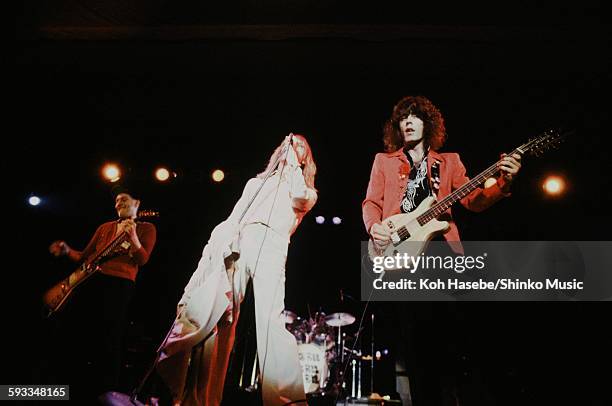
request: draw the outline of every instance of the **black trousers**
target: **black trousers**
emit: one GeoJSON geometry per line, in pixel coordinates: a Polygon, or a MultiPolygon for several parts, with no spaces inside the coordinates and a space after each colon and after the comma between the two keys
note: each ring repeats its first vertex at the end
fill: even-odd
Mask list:
{"type": "MultiPolygon", "coordinates": [[[[457,348],[457,340],[459,333],[457,302],[451,301],[430,301],[425,294],[417,301],[394,302],[394,306],[399,335],[396,335],[396,350],[398,355],[402,360],[409,378],[411,397],[414,406],[443,406],[456,405],[458,397],[458,362],[460,355],[457,348]]],[[[438,237],[427,249],[426,255],[455,256],[446,242],[438,237]]],[[[418,274],[419,278],[426,275],[429,271],[420,270],[418,274]]]]}
{"type": "Polygon", "coordinates": [[[80,400],[92,400],[103,392],[117,390],[121,368],[122,348],[129,306],[134,286],[133,282],[126,279],[98,274],[74,291],[74,296],[58,318],[55,335],[55,345],[51,355],[53,368],[56,373],[55,380],[59,383],[70,384],[71,399],[80,400]]]}
{"type": "Polygon", "coordinates": [[[449,302],[396,302],[396,309],[398,317],[399,333],[397,337],[397,352],[402,357],[409,378],[412,402],[414,406],[440,406],[455,405],[457,396],[457,363],[458,355],[455,341],[455,303],[449,302]]]}

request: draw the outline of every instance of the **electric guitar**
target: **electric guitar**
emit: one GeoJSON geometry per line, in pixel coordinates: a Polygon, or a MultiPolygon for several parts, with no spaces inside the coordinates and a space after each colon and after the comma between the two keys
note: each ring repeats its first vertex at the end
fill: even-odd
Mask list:
{"type": "MultiPolygon", "coordinates": [[[[415,210],[409,213],[393,215],[383,220],[382,224],[391,232],[391,242],[385,247],[378,247],[371,238],[368,245],[368,254],[373,261],[375,257],[394,257],[398,254],[404,257],[405,253],[410,257],[418,257],[426,248],[428,243],[435,235],[447,232],[450,228],[449,222],[437,220],[440,215],[445,212],[455,203],[464,198],[499,171],[497,162],[438,202],[435,197],[430,196],[424,199],[415,210]]],[[[546,150],[559,145],[562,140],[567,134],[560,134],[555,131],[548,131],[543,134],[519,146],[508,155],[516,154],[539,156],[546,150]]],[[[399,269],[394,267],[384,267],[388,270],[399,269]]]]}
{"type": "MultiPolygon", "coordinates": [[[[73,272],[69,276],[62,280],[46,291],[43,297],[43,304],[48,317],[63,308],[71,296],[75,289],[95,274],[101,270],[100,265],[113,253],[120,247],[127,250],[131,244],[127,233],[123,232],[116,237],[102,250],[92,258],[84,262],[73,272]]],[[[144,218],[156,217],[160,216],[158,212],[149,210],[144,210],[139,212],[136,220],[144,218]]]]}

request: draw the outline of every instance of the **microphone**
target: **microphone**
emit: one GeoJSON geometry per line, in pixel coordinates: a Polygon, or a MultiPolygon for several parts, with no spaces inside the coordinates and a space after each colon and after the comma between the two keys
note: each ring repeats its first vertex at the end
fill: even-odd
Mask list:
{"type": "Polygon", "coordinates": [[[282,151],[283,154],[288,151],[288,149],[293,143],[293,139],[294,135],[295,134],[291,133],[287,136],[289,137],[289,142],[283,146],[282,151]]]}

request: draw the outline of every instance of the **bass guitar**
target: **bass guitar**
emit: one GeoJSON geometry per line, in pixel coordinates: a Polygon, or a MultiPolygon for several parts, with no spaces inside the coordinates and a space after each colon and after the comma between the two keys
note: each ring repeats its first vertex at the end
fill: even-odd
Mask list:
{"type": "MultiPolygon", "coordinates": [[[[378,247],[371,238],[368,245],[368,253],[373,262],[375,257],[394,257],[398,255],[412,257],[416,257],[425,251],[428,243],[435,235],[447,232],[450,227],[449,222],[436,219],[442,214],[446,212],[453,204],[467,196],[482,184],[489,178],[495,175],[499,171],[497,162],[438,202],[435,197],[430,196],[424,199],[415,210],[409,213],[393,215],[383,220],[382,225],[387,228],[391,235],[391,241],[386,247],[378,247]]],[[[509,155],[515,154],[539,156],[546,150],[557,146],[567,134],[561,134],[555,131],[547,131],[541,135],[521,145],[512,151],[509,155]]],[[[387,271],[397,269],[393,267],[386,267],[387,271]]],[[[389,264],[394,262],[389,260],[389,264]]]]}

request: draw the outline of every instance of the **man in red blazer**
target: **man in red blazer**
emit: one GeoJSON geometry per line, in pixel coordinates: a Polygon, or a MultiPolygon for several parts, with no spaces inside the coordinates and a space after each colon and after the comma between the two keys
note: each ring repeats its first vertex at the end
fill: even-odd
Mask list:
{"type": "MultiPolygon", "coordinates": [[[[409,96],[400,100],[394,108],[391,117],[385,125],[384,136],[385,152],[376,154],[373,165],[365,199],[362,204],[363,220],[368,233],[378,246],[386,246],[390,241],[390,231],[380,223],[389,216],[413,211],[425,197],[432,194],[441,200],[453,191],[469,181],[466,170],[457,153],[437,153],[446,140],[444,120],[440,112],[427,98],[419,96],[409,96]]],[[[520,168],[520,155],[515,154],[511,156],[503,156],[498,165],[502,175],[497,179],[486,183],[484,188],[478,188],[460,201],[466,208],[473,211],[482,211],[505,196],[509,196],[509,186],[520,168]]],[[[449,242],[460,241],[459,233],[448,209],[444,219],[450,222],[450,230],[442,236],[449,242]]],[[[461,244],[451,244],[451,248],[456,252],[461,252],[461,244]]]]}
{"type": "MultiPolygon", "coordinates": [[[[391,234],[382,221],[392,215],[412,212],[428,196],[435,195],[439,201],[469,181],[466,170],[457,153],[437,153],[446,140],[444,120],[440,112],[426,97],[408,96],[398,102],[384,128],[384,138],[385,152],[376,154],[373,165],[365,199],[362,205],[363,220],[368,234],[379,247],[384,248],[391,242],[391,234]]],[[[396,373],[409,376],[410,396],[413,406],[440,406],[455,405],[460,397],[455,378],[456,344],[455,338],[460,332],[457,320],[457,309],[454,303],[398,302],[392,314],[398,317],[394,333],[397,340],[396,373]]],[[[509,156],[503,155],[498,164],[501,176],[487,181],[484,188],[478,188],[461,200],[462,205],[473,211],[482,211],[509,194],[509,188],[520,167],[520,154],[509,156]]],[[[460,243],[459,232],[449,210],[438,218],[449,221],[451,228],[441,237],[449,242],[450,254],[461,254],[463,249],[460,243]]]]}

